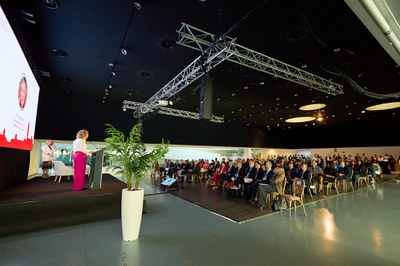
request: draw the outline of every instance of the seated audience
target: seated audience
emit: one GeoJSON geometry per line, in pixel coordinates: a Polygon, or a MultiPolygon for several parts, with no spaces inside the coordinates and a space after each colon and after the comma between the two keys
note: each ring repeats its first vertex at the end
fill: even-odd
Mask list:
{"type": "Polygon", "coordinates": [[[283,184],[285,177],[285,172],[282,166],[278,165],[274,170],[274,174],[272,178],[270,179],[270,183],[268,184],[263,184],[259,185],[258,190],[259,207],[263,209],[267,207],[266,204],[265,200],[268,193],[272,192],[276,192],[280,195],[284,195],[284,191],[282,191],[283,184]]]}

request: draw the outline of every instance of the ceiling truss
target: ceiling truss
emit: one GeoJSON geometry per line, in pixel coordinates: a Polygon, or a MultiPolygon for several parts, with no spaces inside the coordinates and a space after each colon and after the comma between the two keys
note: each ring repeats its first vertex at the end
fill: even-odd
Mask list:
{"type": "MultiPolygon", "coordinates": [[[[159,114],[167,115],[172,116],[191,119],[197,120],[201,119],[198,113],[182,110],[165,107],[158,106],[155,111],[159,114]]],[[[124,100],[122,108],[126,110],[127,109],[137,110],[135,112],[142,109],[146,104],[142,103],[124,100]]],[[[224,117],[221,117],[213,115],[210,120],[212,122],[219,123],[223,123],[224,121],[224,117]]]]}
{"type": "MultiPolygon", "coordinates": [[[[275,59],[237,44],[233,42],[231,46],[229,46],[227,52],[233,54],[228,60],[235,63],[266,73],[273,75],[275,77],[279,77],[298,84],[315,89],[334,96],[341,94],[343,94],[343,86],[318,76],[275,59]]],[[[203,52],[216,42],[220,41],[215,35],[189,25],[184,23],[183,22],[181,28],[177,31],[178,35],[178,44],[203,52]]],[[[234,39],[225,36],[224,40],[229,43],[229,41],[234,39]]]]}

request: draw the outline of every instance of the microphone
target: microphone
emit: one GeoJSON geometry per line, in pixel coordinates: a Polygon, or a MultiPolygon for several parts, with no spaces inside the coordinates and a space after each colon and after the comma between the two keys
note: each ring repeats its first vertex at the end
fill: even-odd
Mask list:
{"type": "Polygon", "coordinates": [[[93,142],[89,141],[87,141],[89,144],[95,147],[95,152],[99,151],[100,150],[93,142]]]}

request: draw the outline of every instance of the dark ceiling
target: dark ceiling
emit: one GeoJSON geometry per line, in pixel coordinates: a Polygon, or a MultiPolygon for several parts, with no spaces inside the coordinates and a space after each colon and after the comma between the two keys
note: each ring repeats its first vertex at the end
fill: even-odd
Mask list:
{"type": "MultiPolygon", "coordinates": [[[[51,109],[39,108],[38,119],[68,101],[68,111],[72,115],[74,103],[85,102],[93,108],[106,110],[114,120],[131,119],[131,114],[123,114],[122,100],[145,102],[198,56],[200,52],[175,44],[178,29],[183,22],[213,34],[220,35],[228,31],[230,37],[237,38],[236,43],[317,75],[344,86],[344,95],[334,96],[239,65],[226,61],[208,73],[214,79],[213,96],[213,114],[224,117],[226,123],[262,130],[279,132],[320,127],[333,128],[354,128],[379,123],[398,122],[399,109],[376,112],[361,112],[368,106],[394,100],[379,100],[357,93],[339,73],[346,74],[364,88],[377,93],[397,93],[400,80],[400,69],[343,1],[331,0],[286,0],[256,1],[198,0],[140,1],[141,9],[135,8],[134,1],[122,0],[58,0],[59,8],[54,10],[44,7],[41,0],[8,1],[0,0],[2,7],[14,23],[14,29],[20,29],[19,38],[32,57],[31,63],[38,74],[41,87],[40,98],[42,103],[54,103],[51,109]],[[324,120],[299,124],[287,124],[284,119],[303,115],[322,116],[324,120]],[[300,111],[298,107],[313,103],[323,103],[327,105],[324,109],[311,112],[300,111]],[[65,51],[67,56],[54,53],[53,49],[65,51]],[[128,53],[125,57],[120,51],[122,46],[128,53]]],[[[197,112],[199,107],[200,79],[171,98],[174,103],[173,108],[197,112]]]]}

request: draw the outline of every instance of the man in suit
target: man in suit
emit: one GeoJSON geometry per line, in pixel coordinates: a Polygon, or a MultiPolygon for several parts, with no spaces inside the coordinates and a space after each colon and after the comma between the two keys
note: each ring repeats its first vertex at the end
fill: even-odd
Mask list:
{"type": "Polygon", "coordinates": [[[304,179],[307,186],[307,189],[310,189],[311,183],[311,177],[312,179],[311,172],[307,169],[307,165],[306,163],[302,163],[301,166],[301,172],[300,170],[298,177],[304,179]]]}
{"type": "Polygon", "coordinates": [[[297,170],[294,166],[293,161],[289,161],[288,165],[288,169],[286,170],[287,186],[286,185],[288,193],[293,193],[292,188],[292,181],[296,178],[298,174],[297,170]]]}
{"type": "MultiPolygon", "coordinates": [[[[265,164],[265,169],[264,174],[262,178],[259,182],[255,183],[254,186],[251,191],[251,197],[250,201],[253,202],[257,202],[256,197],[259,193],[259,184],[270,184],[270,181],[273,176],[274,176],[274,172],[272,169],[272,162],[268,161],[265,164]]],[[[252,185],[250,185],[249,190],[250,188],[252,185]]]]}
{"type": "MultiPolygon", "coordinates": [[[[220,176],[220,181],[222,184],[223,186],[224,181],[228,182],[228,183],[232,182],[232,177],[235,173],[236,171],[236,167],[234,165],[232,160],[230,158],[228,161],[228,164],[226,172],[220,176]]],[[[218,187],[222,188],[224,187],[220,186],[218,187]]]]}
{"type": "Polygon", "coordinates": [[[357,162],[357,163],[354,168],[353,181],[354,187],[357,188],[358,188],[358,179],[361,177],[365,177],[367,174],[367,169],[364,164],[361,160],[362,159],[358,159],[357,162]]]}
{"type": "Polygon", "coordinates": [[[244,184],[245,168],[243,165],[242,160],[240,159],[238,159],[236,163],[236,167],[235,172],[232,177],[231,179],[233,183],[233,186],[229,187],[232,189],[238,189],[244,184]]]}
{"type": "MultiPolygon", "coordinates": [[[[315,187],[316,184],[318,184],[320,175],[321,176],[323,176],[323,172],[321,168],[318,165],[318,161],[315,159],[313,159],[311,163],[311,166],[307,169],[311,174],[310,187],[308,188],[312,188],[311,186],[315,187]]],[[[312,191],[315,195],[316,193],[315,189],[312,189],[312,191]]],[[[308,187],[308,184],[307,185],[308,187]]]]}
{"type": "MultiPolygon", "coordinates": [[[[255,195],[256,189],[258,185],[256,185],[262,178],[264,174],[264,171],[262,170],[260,160],[259,162],[258,160],[254,162],[254,168],[253,166],[247,176],[247,180],[245,183],[245,187],[247,183],[247,186],[246,188],[251,201],[254,201],[255,199],[255,195]]],[[[250,165],[252,164],[250,161],[250,165]]]]}
{"type": "Polygon", "coordinates": [[[338,177],[337,175],[338,180],[342,180],[345,179],[349,182],[351,182],[352,170],[351,166],[347,166],[346,167],[344,159],[340,161],[340,166],[337,173],[338,173],[338,177]]]}
{"type": "Polygon", "coordinates": [[[282,165],[278,164],[277,165],[274,169],[274,173],[273,177],[269,180],[269,184],[261,184],[258,188],[259,207],[262,209],[267,208],[265,200],[268,193],[272,192],[276,192],[280,195],[284,195],[283,186],[283,182],[285,182],[285,170],[284,170],[282,165]]]}

